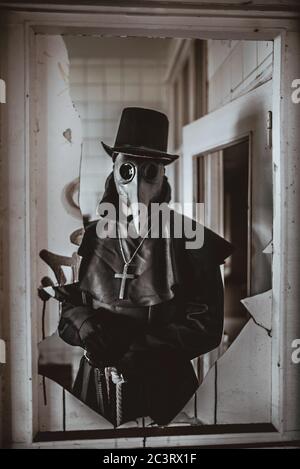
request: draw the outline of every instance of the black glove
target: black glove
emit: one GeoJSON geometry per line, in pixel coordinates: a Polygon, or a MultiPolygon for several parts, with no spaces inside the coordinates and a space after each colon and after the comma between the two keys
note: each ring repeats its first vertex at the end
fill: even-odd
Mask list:
{"type": "Polygon", "coordinates": [[[74,306],[82,306],[87,304],[89,299],[87,294],[79,288],[79,282],[75,283],[58,286],[52,287],[55,292],[55,299],[63,303],[68,303],[74,306]]]}
{"type": "Polygon", "coordinates": [[[136,337],[142,334],[143,330],[139,322],[132,318],[124,315],[114,313],[104,308],[99,308],[95,310],[88,306],[73,306],[72,304],[64,302],[62,305],[62,313],[58,328],[59,336],[66,342],[71,345],[80,346],[86,350],[91,362],[98,366],[105,364],[105,366],[115,365],[127,350],[136,337]]]}
{"type": "Polygon", "coordinates": [[[107,366],[116,365],[135,339],[143,333],[143,329],[139,322],[132,318],[121,314],[117,314],[103,308],[100,308],[95,311],[96,314],[83,322],[78,332],[84,347],[91,359],[97,363],[100,361],[107,366]]]}
{"type": "Polygon", "coordinates": [[[81,337],[79,333],[82,326],[87,320],[93,317],[97,313],[93,309],[88,306],[75,306],[72,304],[65,301],[62,304],[62,308],[60,320],[58,326],[58,332],[60,337],[67,343],[71,345],[84,347],[81,337]]]}

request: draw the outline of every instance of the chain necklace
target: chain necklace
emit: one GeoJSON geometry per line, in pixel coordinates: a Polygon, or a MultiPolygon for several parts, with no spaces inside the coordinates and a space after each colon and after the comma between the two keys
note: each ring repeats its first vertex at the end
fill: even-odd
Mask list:
{"type": "Polygon", "coordinates": [[[119,299],[124,299],[124,296],[126,284],[126,280],[134,279],[136,276],[133,274],[129,274],[128,271],[129,266],[144,242],[149,233],[151,229],[151,226],[131,256],[127,261],[125,254],[121,239],[119,232],[119,228],[117,223],[117,232],[120,249],[121,254],[124,262],[123,271],[122,273],[115,273],[114,277],[122,280],[121,281],[119,296],[119,299]]]}

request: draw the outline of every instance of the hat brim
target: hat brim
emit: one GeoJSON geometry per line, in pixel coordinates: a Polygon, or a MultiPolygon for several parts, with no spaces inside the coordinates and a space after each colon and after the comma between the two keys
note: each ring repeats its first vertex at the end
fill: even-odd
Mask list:
{"type": "Polygon", "coordinates": [[[139,157],[147,158],[161,161],[165,166],[173,162],[179,158],[179,155],[174,155],[163,152],[145,147],[134,147],[129,145],[125,145],[117,147],[111,147],[101,141],[103,147],[107,154],[111,157],[113,157],[113,153],[122,153],[134,156],[139,157]]]}

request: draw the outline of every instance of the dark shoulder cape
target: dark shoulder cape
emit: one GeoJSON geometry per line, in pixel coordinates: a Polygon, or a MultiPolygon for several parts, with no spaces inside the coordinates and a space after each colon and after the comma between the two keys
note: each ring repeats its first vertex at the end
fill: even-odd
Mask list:
{"type": "MultiPolygon", "coordinates": [[[[193,232],[197,227],[200,233],[204,233],[203,245],[195,249],[187,248],[189,242],[194,241],[185,236],[177,239],[172,234],[170,238],[158,239],[146,239],[142,247],[136,256],[134,262],[136,270],[136,278],[130,282],[128,289],[128,301],[134,306],[152,306],[169,300],[174,297],[174,286],[180,282],[186,267],[193,270],[196,275],[198,269],[205,270],[211,266],[223,264],[225,260],[233,251],[232,245],[214,232],[193,221],[193,232]]],[[[97,221],[93,221],[86,227],[85,234],[78,252],[82,259],[79,279],[81,289],[87,292],[97,301],[107,304],[118,304],[119,283],[114,277],[116,273],[122,272],[124,263],[120,253],[118,238],[100,238],[97,234],[97,221]]],[[[187,219],[180,215],[182,222],[187,219]]]]}

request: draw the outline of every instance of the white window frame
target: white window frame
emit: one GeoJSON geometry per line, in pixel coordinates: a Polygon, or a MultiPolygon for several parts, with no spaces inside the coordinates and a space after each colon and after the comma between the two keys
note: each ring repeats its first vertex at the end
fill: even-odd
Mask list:
{"type": "Polygon", "coordinates": [[[295,178],[295,167],[299,167],[300,133],[298,129],[300,107],[291,102],[291,82],[300,76],[300,41],[297,16],[290,12],[210,10],[194,7],[180,9],[180,16],[176,10],[168,7],[168,15],[155,8],[145,10],[143,6],[132,8],[81,7],[80,13],[74,5],[69,11],[37,12],[16,12],[3,15],[2,42],[7,60],[2,64],[3,76],[7,84],[7,104],[1,106],[3,173],[2,188],[5,194],[6,223],[4,227],[4,291],[2,308],[3,314],[4,337],[7,342],[7,364],[5,370],[6,399],[3,408],[5,430],[9,444],[15,447],[62,447],[66,446],[108,448],[137,446],[154,446],[242,444],[256,442],[278,442],[300,438],[300,413],[299,409],[300,377],[299,368],[291,362],[291,340],[300,337],[300,299],[299,284],[300,244],[299,235],[300,213],[300,181],[295,178]],[[150,432],[146,439],[133,433],[131,438],[107,436],[103,439],[80,439],[74,434],[74,440],[37,442],[37,401],[38,391],[37,370],[36,315],[33,298],[36,294],[35,274],[32,261],[35,257],[35,227],[39,217],[34,208],[36,194],[34,181],[35,155],[34,149],[36,128],[34,102],[35,81],[34,72],[34,55],[35,33],[62,34],[67,32],[74,33],[147,36],[159,37],[163,36],[208,39],[274,40],[273,155],[274,208],[273,269],[273,312],[278,319],[273,332],[275,338],[273,355],[278,364],[278,372],[273,374],[274,399],[272,405],[274,431],[254,432],[251,428],[223,434],[196,432],[186,435],[156,435],[150,432]]]}

